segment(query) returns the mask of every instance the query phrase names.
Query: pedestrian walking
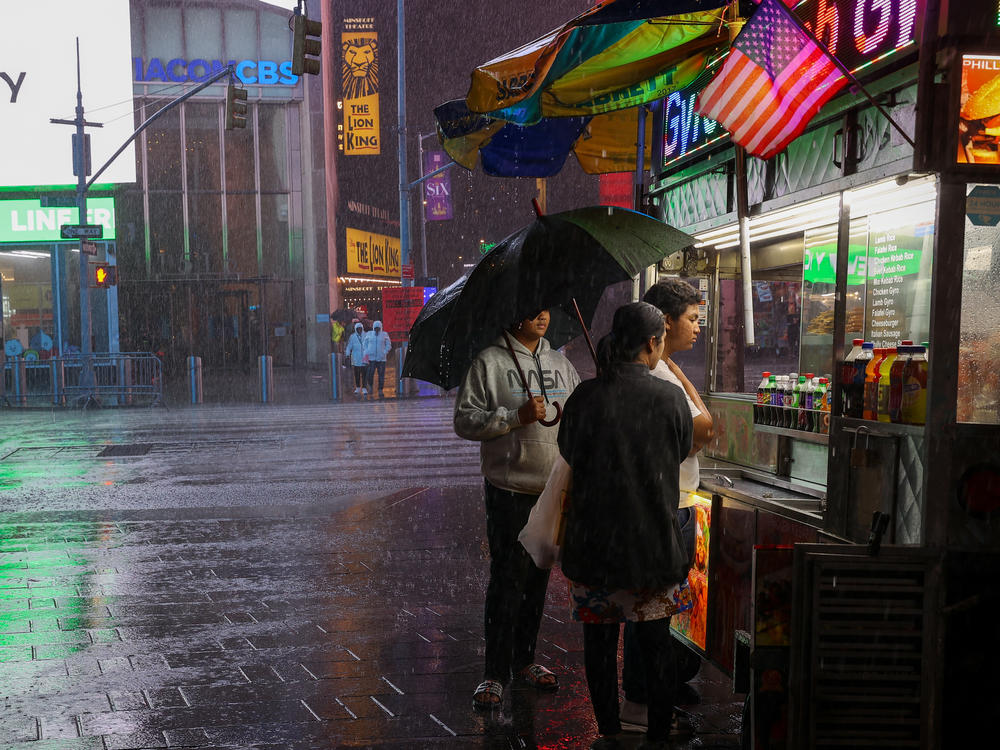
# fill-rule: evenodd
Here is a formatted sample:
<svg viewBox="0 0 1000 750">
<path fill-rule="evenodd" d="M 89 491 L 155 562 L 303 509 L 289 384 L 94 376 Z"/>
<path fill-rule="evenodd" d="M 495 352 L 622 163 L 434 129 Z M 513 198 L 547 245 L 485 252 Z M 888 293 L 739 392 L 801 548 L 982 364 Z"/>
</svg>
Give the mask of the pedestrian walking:
<svg viewBox="0 0 1000 750">
<path fill-rule="evenodd" d="M 700 332 L 699 311 L 700 293 L 681 279 L 668 279 L 651 286 L 642 299 L 660 310 L 664 317 L 665 333 L 663 353 L 652 372 L 654 376 L 675 384 L 683 390 L 692 417 L 694 429 L 691 452 L 680 464 L 679 475 L 678 519 L 688 559 L 693 560 L 696 537 L 696 518 L 690 493 L 699 489 L 700 471 L 697 454 L 713 437 L 713 420 L 696 388 L 671 358 L 676 353 L 691 350 Z M 626 622 L 624 629 L 622 684 L 624 698 L 621 708 L 621 721 L 626 731 L 645 731 L 647 724 L 647 700 L 642 651 L 635 636 L 633 623 Z M 697 700 L 697 695 L 678 673 L 677 696 L 686 693 L 686 702 Z M 691 652 L 671 637 L 671 645 L 686 659 Z"/>
<path fill-rule="evenodd" d="M 484 709 L 501 704 L 505 685 L 513 676 L 540 690 L 555 690 L 558 686 L 558 676 L 534 660 L 535 649 L 550 571 L 538 569 L 517 538 L 545 484 L 557 454 L 558 425 L 541 423 L 556 416 L 552 401 L 564 401 L 579 383 L 579 375 L 566 357 L 551 348 L 544 336 L 550 320 L 547 309 L 526 315 L 476 357 L 463 380 L 456 401 L 453 424 L 458 436 L 480 442 L 490 567 L 484 614 L 486 640 L 484 678 L 472 694 L 474 707 Z M 529 398 L 530 390 L 542 394 Z M 518 370 L 527 375 L 523 383 Z"/>
<path fill-rule="evenodd" d="M 364 325 L 359 321 L 354 324 L 354 331 L 349 338 L 345 351 L 345 357 L 349 358 L 353 369 L 355 382 L 354 395 L 367 396 L 368 392 L 366 385 L 365 374 L 366 367 L 364 349 Z"/>
<path fill-rule="evenodd" d="M 617 657 L 620 621 L 634 621 L 636 636 L 643 649 L 649 723 L 644 748 L 666 747 L 671 732 L 675 685 L 675 655 L 670 646 L 670 617 L 691 606 L 685 583 L 689 565 L 677 518 L 679 465 L 692 449 L 693 422 L 683 392 L 677 386 L 649 376 L 663 354 L 665 330 L 663 314 L 654 306 L 639 301 L 617 309 L 611 332 L 598 346 L 598 377 L 581 384 L 565 404 L 558 440 L 560 452 L 572 469 L 572 485 L 562 550 L 562 571 L 570 581 L 573 618 L 583 623 L 585 672 L 600 736 L 591 748 L 617 748 L 622 727 L 619 716 Z"/>
<path fill-rule="evenodd" d="M 342 342 L 345 331 L 344 327 L 338 320 L 331 320 L 331 353 L 340 352 L 342 349 Z"/>
<path fill-rule="evenodd" d="M 368 361 L 366 373 L 367 387 L 371 394 L 375 396 L 374 377 L 378 374 L 378 397 L 384 397 L 384 386 L 386 362 L 389 353 L 392 349 L 390 336 L 384 331 L 380 320 L 374 320 L 373 329 L 364 335 L 364 353 Z"/>
</svg>

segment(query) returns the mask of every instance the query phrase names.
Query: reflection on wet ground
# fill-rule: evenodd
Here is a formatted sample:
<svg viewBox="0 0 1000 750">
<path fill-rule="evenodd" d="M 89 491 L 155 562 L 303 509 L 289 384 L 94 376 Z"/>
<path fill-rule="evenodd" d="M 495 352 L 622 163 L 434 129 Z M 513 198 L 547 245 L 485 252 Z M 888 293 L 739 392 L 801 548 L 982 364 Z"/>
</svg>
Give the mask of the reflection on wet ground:
<svg viewBox="0 0 1000 750">
<path fill-rule="evenodd" d="M 569 621 L 565 581 L 554 574 L 538 652 L 540 661 L 561 674 L 561 690 L 549 695 L 521 687 L 506 691 L 503 708 L 485 716 L 471 710 L 471 692 L 481 677 L 483 647 L 481 607 L 487 568 L 482 542 L 484 532 L 479 485 L 430 487 L 417 460 L 406 478 L 415 488 L 330 498 L 314 493 L 315 478 L 308 466 L 301 468 L 302 486 L 283 485 L 282 496 L 292 493 L 295 503 L 225 507 L 210 497 L 219 485 L 203 485 L 203 507 L 172 507 L 166 486 L 142 494 L 127 509 L 46 511 L 29 505 L 3 515 L 0 533 L 0 748 L 109 748 L 206 747 L 275 748 L 383 747 L 404 748 L 586 748 L 596 735 L 583 675 L 580 627 Z M 707 665 L 693 682 L 703 699 L 689 708 L 696 735 L 677 747 L 737 748 L 741 697 L 732 695 L 729 679 Z M 119 424 L 118 442 L 134 442 L 139 425 Z M 231 454 L 208 445 L 197 463 Z M 397 423 L 414 417 L 402 407 L 385 417 Z M 175 478 L 184 478 L 183 463 L 175 463 Z M 329 413 L 312 417 L 324 424 Z M 290 418 L 275 409 L 275 420 Z"/>
</svg>

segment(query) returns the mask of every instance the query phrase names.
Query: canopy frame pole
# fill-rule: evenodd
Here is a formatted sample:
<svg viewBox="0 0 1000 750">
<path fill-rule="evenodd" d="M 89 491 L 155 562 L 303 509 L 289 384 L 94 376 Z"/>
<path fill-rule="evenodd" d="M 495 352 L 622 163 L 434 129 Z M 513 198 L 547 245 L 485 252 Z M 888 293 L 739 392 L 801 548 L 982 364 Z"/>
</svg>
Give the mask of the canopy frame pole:
<svg viewBox="0 0 1000 750">
<path fill-rule="evenodd" d="M 737 216 L 739 224 L 739 232 L 743 297 L 745 346 L 751 346 L 755 345 L 750 244 L 749 210 L 747 176 L 747 158 L 746 151 L 740 146 L 735 146 L 735 174 L 737 206 Z"/>
</svg>

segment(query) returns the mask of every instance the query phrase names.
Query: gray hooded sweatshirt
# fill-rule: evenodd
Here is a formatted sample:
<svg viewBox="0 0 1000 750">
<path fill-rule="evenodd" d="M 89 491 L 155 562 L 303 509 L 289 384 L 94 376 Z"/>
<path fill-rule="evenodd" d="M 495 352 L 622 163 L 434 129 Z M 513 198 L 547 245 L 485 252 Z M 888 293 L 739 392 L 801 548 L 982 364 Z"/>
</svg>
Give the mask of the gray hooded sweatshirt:
<svg viewBox="0 0 1000 750">
<path fill-rule="evenodd" d="M 453 421 L 455 432 L 462 438 L 481 442 L 481 471 L 488 482 L 501 489 L 533 495 L 541 494 L 558 451 L 558 424 L 548 427 L 536 422 L 521 426 L 517 411 L 528 398 L 505 341 L 501 337 L 477 355 L 464 379 L 457 397 Z M 540 339 L 534 355 L 513 336 L 509 336 L 533 396 L 543 395 L 548 402 L 546 419 L 555 418 L 552 400 L 563 404 L 580 381 L 576 370 L 566 357 L 551 347 L 546 339 Z"/>
</svg>

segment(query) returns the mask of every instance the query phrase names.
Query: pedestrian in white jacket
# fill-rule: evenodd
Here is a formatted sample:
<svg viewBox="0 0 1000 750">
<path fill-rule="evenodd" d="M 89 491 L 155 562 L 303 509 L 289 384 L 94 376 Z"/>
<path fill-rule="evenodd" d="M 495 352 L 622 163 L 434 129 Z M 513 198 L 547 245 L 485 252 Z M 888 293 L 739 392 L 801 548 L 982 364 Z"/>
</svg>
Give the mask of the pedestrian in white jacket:
<svg viewBox="0 0 1000 750">
<path fill-rule="evenodd" d="M 365 397 L 368 392 L 365 386 L 366 379 L 365 374 L 366 367 L 364 349 L 364 328 L 362 323 L 358 322 L 354 326 L 354 331 L 349 338 L 345 350 L 345 357 L 349 357 L 354 372 L 355 384 L 354 395 L 360 394 Z"/>
<path fill-rule="evenodd" d="M 378 391 L 380 397 L 385 396 L 383 391 L 387 356 L 391 350 L 391 341 L 389 335 L 383 330 L 381 320 L 376 320 L 373 325 L 373 330 L 366 333 L 364 337 L 364 354 L 368 362 L 366 373 L 366 386 L 374 396 L 374 376 L 377 371 L 379 384 Z"/>
</svg>

